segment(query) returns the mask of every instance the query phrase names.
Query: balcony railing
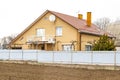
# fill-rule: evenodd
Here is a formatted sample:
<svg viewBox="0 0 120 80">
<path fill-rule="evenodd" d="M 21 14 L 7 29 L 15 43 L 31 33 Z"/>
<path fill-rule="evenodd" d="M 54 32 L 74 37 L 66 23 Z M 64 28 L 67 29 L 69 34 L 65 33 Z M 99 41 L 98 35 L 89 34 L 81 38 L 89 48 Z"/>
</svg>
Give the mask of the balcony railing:
<svg viewBox="0 0 120 80">
<path fill-rule="evenodd" d="M 33 43 L 40 42 L 51 43 L 55 43 L 55 36 L 51 35 L 42 36 L 32 35 L 33 36 L 28 36 L 27 39 L 27 43 Z"/>
</svg>

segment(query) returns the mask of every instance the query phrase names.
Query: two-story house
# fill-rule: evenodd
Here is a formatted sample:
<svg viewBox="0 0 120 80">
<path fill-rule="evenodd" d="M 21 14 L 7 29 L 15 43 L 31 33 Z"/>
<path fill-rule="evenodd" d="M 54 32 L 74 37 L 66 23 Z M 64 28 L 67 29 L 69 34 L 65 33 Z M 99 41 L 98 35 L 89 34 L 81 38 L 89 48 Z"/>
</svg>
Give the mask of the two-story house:
<svg viewBox="0 0 120 80">
<path fill-rule="evenodd" d="M 92 46 L 92 43 L 97 40 L 98 40 L 100 36 L 104 34 L 105 32 L 101 30 L 95 25 L 91 23 L 91 12 L 87 12 L 87 18 L 86 20 L 81 17 L 83 17 L 82 14 L 78 14 L 78 17 L 75 17 L 68 15 L 56 12 L 48 10 L 47 10 L 31 24 L 22 32 L 10 43 L 9 47 L 12 49 L 35 49 L 51 51 L 52 50 L 58 51 L 65 50 L 77 50 L 75 51 L 84 50 L 91 50 Z M 109 36 L 111 36 L 110 34 Z"/>
</svg>

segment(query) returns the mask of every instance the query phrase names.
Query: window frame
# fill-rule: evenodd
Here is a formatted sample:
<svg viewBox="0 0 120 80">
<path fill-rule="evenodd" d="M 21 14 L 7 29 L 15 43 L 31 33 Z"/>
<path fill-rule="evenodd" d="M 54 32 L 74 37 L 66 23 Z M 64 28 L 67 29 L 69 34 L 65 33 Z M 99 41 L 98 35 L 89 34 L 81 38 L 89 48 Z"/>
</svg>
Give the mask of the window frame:
<svg viewBox="0 0 120 80">
<path fill-rule="evenodd" d="M 65 51 L 73 51 L 73 45 L 69 44 L 63 44 L 62 46 L 62 50 Z M 66 48 L 68 49 L 65 49 Z"/>
<path fill-rule="evenodd" d="M 42 37 L 45 36 L 45 29 L 44 28 L 38 28 L 36 29 L 36 35 L 37 37 Z M 42 30 L 44 31 L 42 32 Z M 39 32 L 38 32 L 39 29 Z M 40 30 L 41 30 L 41 33 Z M 42 34 L 41 34 L 42 33 Z"/>
<path fill-rule="evenodd" d="M 85 51 L 91 51 L 92 49 L 92 45 L 85 45 Z"/>
<path fill-rule="evenodd" d="M 63 31 L 61 26 L 57 26 L 56 29 L 56 36 L 62 36 L 63 35 Z"/>
</svg>

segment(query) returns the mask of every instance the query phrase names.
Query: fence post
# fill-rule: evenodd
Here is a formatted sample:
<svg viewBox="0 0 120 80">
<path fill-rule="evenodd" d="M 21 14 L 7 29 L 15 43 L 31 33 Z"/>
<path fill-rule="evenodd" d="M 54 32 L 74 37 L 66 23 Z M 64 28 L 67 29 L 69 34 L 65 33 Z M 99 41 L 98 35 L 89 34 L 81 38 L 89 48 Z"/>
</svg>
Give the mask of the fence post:
<svg viewBox="0 0 120 80">
<path fill-rule="evenodd" d="M 116 51 L 114 51 L 114 69 L 116 69 Z"/>
<path fill-rule="evenodd" d="M 93 64 L 93 51 L 91 51 L 91 64 Z"/>
<path fill-rule="evenodd" d="M 36 52 L 36 60 L 38 63 L 38 49 Z"/>
<path fill-rule="evenodd" d="M 73 51 L 71 51 L 71 65 L 73 61 Z"/>
<path fill-rule="evenodd" d="M 54 64 L 54 51 L 52 51 L 53 53 L 52 61 Z"/>
<path fill-rule="evenodd" d="M 9 51 L 9 55 L 8 60 L 10 60 L 10 49 Z"/>
<path fill-rule="evenodd" d="M 23 59 L 23 50 L 21 50 L 22 52 L 22 61 Z"/>
</svg>

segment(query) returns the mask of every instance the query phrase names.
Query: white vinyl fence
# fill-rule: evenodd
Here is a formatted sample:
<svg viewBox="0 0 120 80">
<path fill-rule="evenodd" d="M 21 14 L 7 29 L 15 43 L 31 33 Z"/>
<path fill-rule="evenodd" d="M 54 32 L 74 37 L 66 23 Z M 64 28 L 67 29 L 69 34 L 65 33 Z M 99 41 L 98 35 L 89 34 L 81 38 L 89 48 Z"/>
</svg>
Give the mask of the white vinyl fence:
<svg viewBox="0 0 120 80">
<path fill-rule="evenodd" d="M 25 60 L 36 61 L 44 63 L 57 63 L 72 64 L 88 64 L 103 65 L 120 65 L 120 52 L 118 51 L 49 51 L 33 50 L 0 50 L 0 60 Z"/>
</svg>

